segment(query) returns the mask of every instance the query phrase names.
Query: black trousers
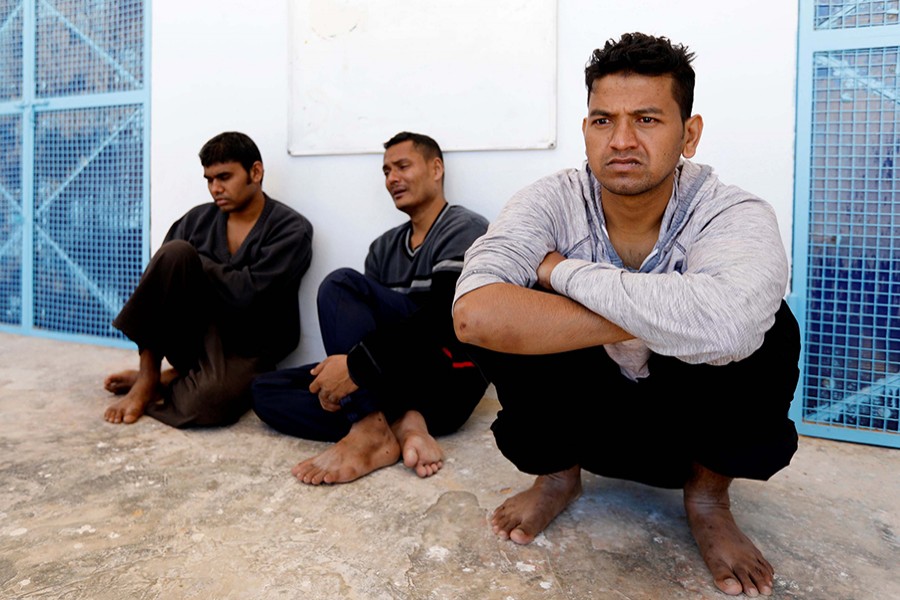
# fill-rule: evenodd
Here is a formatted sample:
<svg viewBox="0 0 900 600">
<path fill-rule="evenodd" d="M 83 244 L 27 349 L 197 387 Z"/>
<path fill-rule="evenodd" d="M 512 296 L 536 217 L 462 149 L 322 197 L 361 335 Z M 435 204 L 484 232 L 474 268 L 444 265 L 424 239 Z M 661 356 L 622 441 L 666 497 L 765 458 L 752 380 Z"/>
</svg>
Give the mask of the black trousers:
<svg viewBox="0 0 900 600">
<path fill-rule="evenodd" d="M 765 480 L 788 464 L 797 448 L 797 430 L 787 414 L 799 377 L 800 334 L 797 322 L 786 303 L 782 302 L 773 327 L 767 332 L 763 345 L 749 358 L 722 366 L 694 365 L 660 355 L 651 355 L 648 377 L 635 382 L 622 375 L 617 364 L 600 347 L 544 356 L 515 355 L 484 351 L 477 359 L 496 389 L 502 407 L 492 427 L 498 447 L 521 471 L 533 474 L 550 474 L 578 465 L 592 473 L 670 488 L 683 487 L 695 462 L 728 477 Z"/>
<path fill-rule="evenodd" d="M 360 389 L 342 400 L 340 412 L 326 412 L 315 395 L 308 391 L 314 378 L 309 372 L 316 364 L 279 370 L 259 376 L 253 383 L 253 409 L 262 420 L 277 430 L 292 436 L 323 441 L 337 441 L 346 436 L 353 424 L 373 412 L 382 411 L 390 423 L 411 409 L 421 413 L 432 435 L 450 434 L 463 425 L 481 399 L 488 385 L 476 365 L 456 365 L 440 346 L 411 348 L 411 360 L 396 372 L 382 372 L 383 390 Z M 318 314 L 325 350 L 328 355 L 345 354 L 368 334 L 381 327 L 389 327 L 410 315 L 416 306 L 403 294 L 393 291 L 352 269 L 339 269 L 325 278 L 318 290 Z"/>
<path fill-rule="evenodd" d="M 255 375 L 275 367 L 256 357 L 240 356 L 228 348 L 222 334 L 228 323 L 218 323 L 215 297 L 196 250 L 188 242 L 177 240 L 165 243 L 152 258 L 135 291 L 112 324 L 138 345 L 139 350 L 150 349 L 160 358 L 165 357 L 178 373 L 178 377 L 164 391 L 162 402 L 148 404 L 144 413 L 174 427 L 226 425 L 237 421 L 251 406 L 250 385 Z"/>
</svg>

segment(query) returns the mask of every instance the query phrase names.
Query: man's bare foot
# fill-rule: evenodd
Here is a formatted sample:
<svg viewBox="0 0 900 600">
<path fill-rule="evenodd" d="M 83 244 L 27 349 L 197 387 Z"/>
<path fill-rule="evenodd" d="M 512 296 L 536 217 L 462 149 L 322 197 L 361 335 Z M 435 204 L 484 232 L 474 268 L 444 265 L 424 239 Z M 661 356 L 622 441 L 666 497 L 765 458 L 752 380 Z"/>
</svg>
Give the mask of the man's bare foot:
<svg viewBox="0 0 900 600">
<path fill-rule="evenodd" d="M 130 424 L 136 422 L 142 415 L 147 405 L 161 397 L 163 378 L 161 372 L 161 358 L 157 357 L 152 350 L 144 348 L 139 353 L 140 368 L 137 372 L 125 371 L 110 376 L 105 383 L 106 388 L 116 394 L 125 396 L 120 400 L 109 406 L 104 413 L 104 419 L 108 422 L 117 424 L 121 423 Z M 173 369 L 167 369 L 165 380 L 166 384 L 170 383 L 176 374 Z M 114 389 L 110 389 L 111 384 Z M 124 391 L 115 391 L 120 389 Z"/>
<path fill-rule="evenodd" d="M 443 467 L 443 452 L 436 440 L 429 434 L 426 423 L 420 412 L 411 410 L 407 412 L 391 426 L 393 432 L 400 445 L 403 462 L 406 467 L 413 469 L 419 477 L 426 478 L 436 473 Z"/>
<path fill-rule="evenodd" d="M 494 511 L 491 521 L 494 533 L 504 539 L 509 539 L 520 544 L 529 544 L 541 532 L 573 501 L 582 493 L 581 468 L 576 466 L 567 470 L 547 475 L 538 476 L 531 488 L 508 499 Z"/>
<path fill-rule="evenodd" d="M 139 370 L 125 370 L 109 375 L 104 381 L 104 389 L 116 395 L 123 395 L 128 393 L 134 385 L 139 375 Z M 177 376 L 177 372 L 172 368 L 168 368 L 161 373 L 160 380 L 160 384 L 164 387 L 170 384 Z"/>
<path fill-rule="evenodd" d="M 376 470 L 396 463 L 400 456 L 400 445 L 387 423 L 383 414 L 379 412 L 371 414 L 354 424 L 348 434 L 333 446 L 321 454 L 301 462 L 292 469 L 292 474 L 301 482 L 313 485 L 350 482 Z"/>
<path fill-rule="evenodd" d="M 728 488 L 732 480 L 696 464 L 694 476 L 686 485 L 684 491 L 684 503 L 690 528 L 706 564 L 714 578 L 716 586 L 725 593 L 731 595 L 745 594 L 750 597 L 761 595 L 770 596 L 773 590 L 774 569 L 752 542 L 738 527 L 731 513 Z"/>
<path fill-rule="evenodd" d="M 125 370 L 109 375 L 104 381 L 104 389 L 116 395 L 124 395 L 131 389 L 138 377 L 138 370 Z"/>
<path fill-rule="evenodd" d="M 104 413 L 104 419 L 108 422 L 118 424 L 122 423 L 131 424 L 135 422 L 143 415 L 145 408 L 150 402 L 159 398 L 159 387 L 157 382 L 145 380 L 138 377 L 121 400 L 109 406 Z"/>
</svg>

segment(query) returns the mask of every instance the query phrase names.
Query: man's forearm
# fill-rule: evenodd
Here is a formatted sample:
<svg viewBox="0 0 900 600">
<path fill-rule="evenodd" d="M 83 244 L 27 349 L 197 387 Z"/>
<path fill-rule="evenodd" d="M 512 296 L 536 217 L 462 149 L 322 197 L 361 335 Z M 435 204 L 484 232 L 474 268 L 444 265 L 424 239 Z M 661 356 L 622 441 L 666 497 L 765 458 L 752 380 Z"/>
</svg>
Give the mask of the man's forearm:
<svg viewBox="0 0 900 600">
<path fill-rule="evenodd" d="M 476 289 L 459 298 L 454 307 L 454 325 L 457 336 L 463 342 L 501 352 L 516 354 L 550 354 L 622 341 L 634 337 L 616 325 L 566 297 L 505 283 L 496 283 Z"/>
</svg>

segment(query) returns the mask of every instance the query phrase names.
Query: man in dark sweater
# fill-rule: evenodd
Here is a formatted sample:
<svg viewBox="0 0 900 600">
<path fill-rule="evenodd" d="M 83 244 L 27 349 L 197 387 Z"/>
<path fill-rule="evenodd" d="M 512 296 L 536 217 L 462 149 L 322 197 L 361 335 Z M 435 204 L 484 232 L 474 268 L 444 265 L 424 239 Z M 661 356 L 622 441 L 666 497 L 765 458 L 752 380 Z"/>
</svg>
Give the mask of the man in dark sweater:
<svg viewBox="0 0 900 600">
<path fill-rule="evenodd" d="M 365 263 L 365 275 L 349 268 L 332 272 L 319 287 L 318 301 L 319 321 L 327 357 L 322 362 L 261 375 L 253 384 L 254 409 L 264 422 L 281 432 L 302 438 L 338 442 L 321 454 L 301 462 L 291 471 L 301 482 L 312 484 L 348 482 L 400 460 L 423 478 L 434 474 L 442 467 L 443 453 L 434 436 L 454 432 L 466 421 L 486 390 L 487 382 L 454 333 L 450 306 L 467 247 L 488 228 L 485 218 L 460 206 L 447 204 L 443 191 L 444 163 L 439 145 L 428 136 L 402 131 L 386 143 L 383 165 L 386 186 L 397 209 L 409 215 L 409 221 L 384 233 L 371 244 Z"/>
<path fill-rule="evenodd" d="M 199 154 L 213 202 L 194 207 L 170 227 L 164 242 L 150 262 L 134 293 L 112 323 L 139 346 L 139 369 L 114 373 L 105 380 L 105 389 L 123 397 L 105 410 L 104 419 L 111 423 L 135 423 L 143 413 L 175 427 L 225 425 L 237 421 L 251 406 L 249 385 L 255 376 L 270 369 L 296 347 L 299 340 L 298 286 L 310 263 L 313 228 L 307 219 L 289 207 L 267 196 L 262 190 L 264 170 L 258 147 L 246 134 L 227 131 L 206 142 Z M 162 370 L 162 358 L 167 359 L 172 368 Z"/>
</svg>

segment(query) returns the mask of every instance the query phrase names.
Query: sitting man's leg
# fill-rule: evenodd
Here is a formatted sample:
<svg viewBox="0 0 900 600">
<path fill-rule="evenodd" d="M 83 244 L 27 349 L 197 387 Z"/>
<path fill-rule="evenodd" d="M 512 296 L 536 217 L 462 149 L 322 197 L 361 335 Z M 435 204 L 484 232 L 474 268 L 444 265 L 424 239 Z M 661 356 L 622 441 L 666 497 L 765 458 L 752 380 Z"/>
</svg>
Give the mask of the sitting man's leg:
<svg viewBox="0 0 900 600">
<path fill-rule="evenodd" d="M 239 420 L 250 408 L 252 403 L 250 387 L 255 377 L 275 367 L 260 358 L 235 355 L 226 351 L 216 326 L 210 326 L 204 339 L 204 348 L 197 360 L 192 363 L 181 362 L 176 358 L 170 359 L 177 374 L 163 391 L 161 401 L 149 403 L 145 410 L 147 415 L 176 428 L 215 426 L 229 425 Z"/>
<path fill-rule="evenodd" d="M 349 482 L 380 468 L 396 463 L 400 454 L 399 444 L 392 434 L 380 411 L 359 415 L 349 409 L 331 412 L 323 408 L 317 395 L 310 392 L 309 387 L 315 378 L 310 372 L 315 365 L 311 365 L 278 370 L 258 376 L 252 384 L 254 412 L 265 422 L 280 432 L 300 438 L 337 443 L 323 453 L 300 462 L 292 470 L 292 474 L 303 483 L 313 484 Z M 363 389 L 353 394 L 358 398 L 366 394 Z M 357 404 L 368 405 L 368 401 L 362 400 Z"/>
<path fill-rule="evenodd" d="M 172 370 L 161 371 L 161 359 L 171 354 L 176 361 L 190 363 L 200 354 L 208 321 L 208 290 L 200 261 L 195 249 L 185 241 L 173 241 L 165 244 L 157 251 L 144 273 L 138 286 L 112 324 L 139 346 L 139 369 L 120 372 L 108 376 L 104 384 L 106 390 L 124 397 L 108 407 L 103 415 L 106 421 L 113 423 L 134 423 L 144 412 L 146 406 L 162 397 L 163 391 L 178 374 Z"/>
<path fill-rule="evenodd" d="M 683 488 L 688 523 L 717 586 L 727 594 L 771 594 L 774 570 L 755 546 L 737 526 L 730 511 L 729 487 L 733 478 L 767 479 L 788 464 L 796 449 L 797 433 L 787 414 L 798 380 L 800 339 L 797 322 L 784 303 L 761 348 L 745 360 L 724 366 L 690 365 L 676 359 L 654 355 L 650 361 L 650 377 L 635 383 L 624 378 L 602 348 L 548 356 L 514 356 L 487 352 L 479 361 L 497 388 L 502 409 L 492 427 L 500 451 L 522 471 L 539 475 L 532 488 L 505 501 L 491 519 L 495 533 L 520 543 L 529 543 L 581 492 L 580 469 L 666 488 Z M 588 384 L 572 386 L 574 379 Z"/>
<path fill-rule="evenodd" d="M 587 407 L 604 402 L 609 397 L 604 381 L 608 375 L 617 376 L 617 367 L 608 357 L 602 347 L 550 355 L 513 355 L 481 350 L 477 355 L 477 361 L 496 388 L 501 409 L 491 427 L 499 450 L 522 472 L 537 475 L 532 487 L 509 498 L 493 512 L 491 522 L 494 533 L 504 539 L 510 539 L 521 544 L 531 543 L 582 491 L 579 449 L 575 441 L 587 429 L 592 439 L 602 438 L 601 424 L 593 422 L 589 428 Z"/>
<path fill-rule="evenodd" d="M 253 406 L 259 417 L 276 429 L 300 437 L 338 442 L 320 454 L 302 461 L 291 470 L 301 482 L 312 484 L 349 482 L 380 468 L 396 463 L 401 453 L 401 447 L 380 407 L 377 397 L 370 390 L 360 389 L 341 400 L 341 411 L 326 412 L 317 396 L 308 390 L 315 377 L 309 374 L 310 366 L 283 370 L 258 377 L 253 387 Z M 415 310 L 415 305 L 404 295 L 385 288 L 352 269 L 339 269 L 325 278 L 319 288 L 318 297 L 319 322 L 327 355 L 345 355 L 361 340 L 379 327 L 388 326 L 405 318 Z"/>
<path fill-rule="evenodd" d="M 354 473 L 366 470 L 346 467 L 345 463 L 363 462 L 371 464 L 374 456 L 383 467 L 393 456 L 393 446 L 385 434 L 384 423 L 388 424 L 400 448 L 404 465 L 413 470 L 421 477 L 429 477 L 443 466 L 443 451 L 434 436 L 455 432 L 468 418 L 482 397 L 488 384 L 461 344 L 453 345 L 453 350 L 425 340 L 434 336 L 422 336 L 421 346 L 397 363 L 384 364 L 380 388 L 353 393 L 342 405 L 353 425 L 350 432 L 328 453 L 341 454 L 341 461 L 328 456 L 328 465 L 339 465 L 347 472 Z M 328 355 L 346 353 L 368 334 L 382 327 L 390 328 L 409 318 L 416 308 L 406 295 L 397 293 L 350 269 L 340 269 L 328 277 L 319 289 L 318 306 L 324 345 Z M 376 413 L 380 415 L 363 420 L 362 416 Z"/>
<path fill-rule="evenodd" d="M 481 371 L 473 361 L 468 348 L 458 342 L 442 346 L 433 341 L 424 345 L 412 356 L 406 357 L 402 368 L 393 368 L 384 378 L 383 389 L 376 390 L 382 399 L 382 408 L 402 449 L 402 459 L 405 466 L 415 471 L 419 477 L 430 477 L 442 468 L 444 455 L 441 447 L 435 438 L 455 432 L 466 422 L 484 395 L 488 383 Z"/>
<path fill-rule="evenodd" d="M 263 422 L 281 433 L 295 437 L 317 441 L 336 442 L 348 434 L 352 424 L 342 411 L 330 412 L 323 409 L 316 394 L 310 392 L 309 387 L 315 378 L 310 372 L 317 364 L 308 364 L 303 366 L 280 369 L 259 375 L 252 383 L 253 410 Z"/>
<path fill-rule="evenodd" d="M 773 592 L 774 569 L 755 545 L 738 527 L 730 510 L 729 488 L 733 478 L 766 480 L 789 464 L 796 450 L 798 438 L 794 424 L 787 416 L 799 377 L 800 334 L 798 326 L 786 303 L 782 303 L 774 325 L 766 335 L 763 346 L 747 359 L 721 367 L 699 365 L 690 367 L 691 382 L 704 382 L 695 397 L 697 409 L 687 423 L 696 426 L 690 431 L 694 455 L 691 475 L 684 485 L 684 503 L 691 531 L 717 586 L 726 594 L 769 595 Z M 689 393 L 694 386 L 685 381 L 681 387 Z"/>
</svg>

